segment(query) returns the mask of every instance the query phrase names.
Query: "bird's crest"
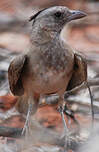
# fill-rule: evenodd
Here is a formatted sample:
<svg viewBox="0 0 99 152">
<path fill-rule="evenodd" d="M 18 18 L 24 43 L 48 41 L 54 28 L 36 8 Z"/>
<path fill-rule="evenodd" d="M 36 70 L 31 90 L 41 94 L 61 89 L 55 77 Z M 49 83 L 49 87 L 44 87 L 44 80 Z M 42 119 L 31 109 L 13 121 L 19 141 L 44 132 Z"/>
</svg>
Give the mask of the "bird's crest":
<svg viewBox="0 0 99 152">
<path fill-rule="evenodd" d="M 29 18 L 29 22 L 33 20 L 33 24 L 34 23 L 37 16 L 42 12 L 48 8 L 45 8 L 39 11 L 35 14 L 33 15 Z"/>
</svg>

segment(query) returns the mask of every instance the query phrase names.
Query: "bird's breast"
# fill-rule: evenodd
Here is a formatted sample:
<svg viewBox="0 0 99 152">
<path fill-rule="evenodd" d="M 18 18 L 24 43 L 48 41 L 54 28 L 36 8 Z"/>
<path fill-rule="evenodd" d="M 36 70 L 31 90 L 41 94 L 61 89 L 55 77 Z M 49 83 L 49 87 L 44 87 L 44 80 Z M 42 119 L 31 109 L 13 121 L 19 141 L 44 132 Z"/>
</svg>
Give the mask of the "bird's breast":
<svg viewBox="0 0 99 152">
<path fill-rule="evenodd" d="M 48 72 L 44 73 L 41 74 L 41 73 L 38 74 L 36 78 L 31 81 L 32 86 L 32 90 L 35 90 L 33 91 L 39 94 L 48 94 L 58 92 L 64 89 L 66 89 L 69 79 L 71 78 L 72 70 L 67 73 L 68 72 L 62 71 L 64 72 L 60 71 L 62 72 L 57 72 L 50 70 Z"/>
<path fill-rule="evenodd" d="M 38 51 L 39 52 L 33 55 L 35 56 L 30 56 L 29 65 L 29 71 L 28 69 L 26 76 L 25 74 L 25 79 L 23 80 L 25 85 L 24 88 L 30 88 L 30 90 L 39 94 L 48 94 L 57 92 L 61 92 L 61 90 L 65 90 L 71 77 L 73 71 L 74 57 L 72 52 L 68 50 L 62 48 L 60 49 L 59 47 L 55 48 L 57 46 L 55 46 L 51 48 L 46 48 L 46 50 L 40 52 Z"/>
<path fill-rule="evenodd" d="M 59 68 L 57 71 L 55 66 L 55 70 L 53 67 L 49 68 L 45 66 L 41 66 L 40 68 L 39 64 L 35 65 L 35 66 L 32 70 L 31 74 L 28 75 L 30 76 L 26 76 L 24 80 L 25 80 L 24 85 L 25 83 L 25 88 L 29 89 L 38 94 L 47 94 L 56 93 L 60 92 L 61 95 L 61 90 L 62 90 L 66 91 L 65 90 L 71 77 L 73 70 L 72 72 L 73 68 L 73 63 L 69 65 L 64 69 L 64 70 Z"/>
</svg>

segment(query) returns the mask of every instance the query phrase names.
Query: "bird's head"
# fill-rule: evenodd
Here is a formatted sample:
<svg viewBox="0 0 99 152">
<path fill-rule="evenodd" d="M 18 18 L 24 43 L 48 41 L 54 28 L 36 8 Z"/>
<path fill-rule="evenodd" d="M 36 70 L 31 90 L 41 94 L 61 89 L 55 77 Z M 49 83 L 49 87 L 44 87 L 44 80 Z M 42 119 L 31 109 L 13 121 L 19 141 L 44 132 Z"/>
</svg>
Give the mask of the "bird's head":
<svg viewBox="0 0 99 152">
<path fill-rule="evenodd" d="M 85 17 L 86 15 L 87 14 L 81 11 L 67 9 L 69 8 L 62 6 L 55 6 L 53 7 L 49 7 L 51 8 L 44 9 L 40 11 L 34 15 L 30 17 L 30 21 L 34 20 L 33 21 L 33 27 L 34 25 L 37 26 L 39 25 L 39 27 L 47 29 L 51 31 L 61 32 L 60 31 L 62 30 L 63 26 L 67 24 L 69 22 L 73 20 L 79 19 Z"/>
</svg>

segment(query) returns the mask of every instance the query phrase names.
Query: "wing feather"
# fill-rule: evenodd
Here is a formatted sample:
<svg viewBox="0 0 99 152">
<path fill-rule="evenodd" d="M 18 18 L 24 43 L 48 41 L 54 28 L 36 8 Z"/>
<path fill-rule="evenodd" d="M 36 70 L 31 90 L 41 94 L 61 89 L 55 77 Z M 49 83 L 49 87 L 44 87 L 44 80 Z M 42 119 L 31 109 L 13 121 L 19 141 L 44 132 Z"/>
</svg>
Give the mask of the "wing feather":
<svg viewBox="0 0 99 152">
<path fill-rule="evenodd" d="M 23 67 L 25 66 L 27 58 L 26 55 L 21 55 L 17 57 L 11 62 L 11 63 L 8 70 L 8 75 L 9 83 L 11 91 L 14 95 L 18 95 L 19 96 L 23 94 L 24 93 L 24 89 L 23 88 L 21 76 L 22 76 Z"/>
<path fill-rule="evenodd" d="M 87 64 L 85 59 L 82 55 L 75 53 L 74 56 L 74 68 L 72 76 L 68 85 L 67 90 L 70 90 L 80 85 L 87 80 Z"/>
</svg>

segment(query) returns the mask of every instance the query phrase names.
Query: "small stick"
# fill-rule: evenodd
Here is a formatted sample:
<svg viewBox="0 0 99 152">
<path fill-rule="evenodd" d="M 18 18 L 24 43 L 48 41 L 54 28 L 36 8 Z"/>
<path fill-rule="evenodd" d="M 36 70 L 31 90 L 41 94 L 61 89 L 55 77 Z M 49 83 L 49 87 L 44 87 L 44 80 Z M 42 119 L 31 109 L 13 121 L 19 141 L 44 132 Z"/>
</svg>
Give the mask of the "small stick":
<svg viewBox="0 0 99 152">
<path fill-rule="evenodd" d="M 92 128 L 94 124 L 94 111 L 93 98 L 90 87 L 87 81 L 86 84 L 86 85 L 88 89 L 90 97 L 91 103 L 91 107 L 92 119 Z"/>
<path fill-rule="evenodd" d="M 16 138 L 20 136 L 21 136 L 22 128 L 15 128 L 4 126 L 0 126 L 0 136 L 7 137 L 11 137 Z"/>
</svg>

